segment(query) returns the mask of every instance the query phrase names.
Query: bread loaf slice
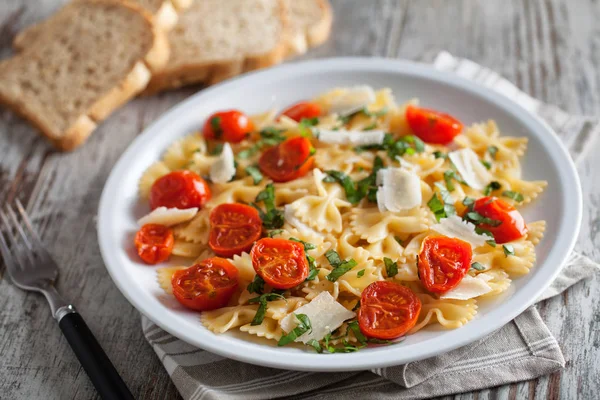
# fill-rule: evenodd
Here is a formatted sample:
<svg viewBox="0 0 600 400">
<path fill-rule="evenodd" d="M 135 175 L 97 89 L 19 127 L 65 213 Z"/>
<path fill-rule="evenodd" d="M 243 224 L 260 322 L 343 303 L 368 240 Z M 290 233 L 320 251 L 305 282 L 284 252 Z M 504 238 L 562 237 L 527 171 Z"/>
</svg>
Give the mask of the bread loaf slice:
<svg viewBox="0 0 600 400">
<path fill-rule="evenodd" d="M 285 0 L 201 0 L 195 2 L 184 12 L 180 16 L 177 24 L 168 34 L 171 55 L 167 65 L 153 76 L 145 94 L 198 82 L 214 83 L 249 70 L 270 66 L 283 60 L 286 51 L 285 34 L 287 26 L 287 12 Z"/>
<path fill-rule="evenodd" d="M 107 117 L 111 112 L 141 91 L 150 79 L 152 71 L 162 67 L 168 59 L 168 46 L 165 35 L 153 25 L 150 15 L 138 6 L 111 0 L 88 0 L 69 3 L 41 25 L 39 36 L 16 55 L 0 63 L 0 102 L 29 120 L 60 150 L 71 150 L 81 144 L 96 127 L 97 123 Z"/>
<path fill-rule="evenodd" d="M 152 15 L 154 24 L 159 28 L 167 31 L 173 27 L 176 23 L 178 18 L 178 12 L 180 12 L 189 6 L 193 0 L 114 0 L 138 5 Z M 17 34 L 13 41 L 13 47 L 16 51 L 20 51 L 34 42 L 39 35 L 39 32 L 43 30 L 44 25 L 48 23 L 47 20 L 28 27 Z M 88 1 L 86 0 L 73 0 L 76 1 Z"/>
<path fill-rule="evenodd" d="M 290 27 L 287 37 L 287 57 L 305 53 L 309 48 L 318 46 L 328 39 L 331 29 L 333 17 L 331 6 L 327 0 L 287 0 L 289 13 Z"/>
</svg>

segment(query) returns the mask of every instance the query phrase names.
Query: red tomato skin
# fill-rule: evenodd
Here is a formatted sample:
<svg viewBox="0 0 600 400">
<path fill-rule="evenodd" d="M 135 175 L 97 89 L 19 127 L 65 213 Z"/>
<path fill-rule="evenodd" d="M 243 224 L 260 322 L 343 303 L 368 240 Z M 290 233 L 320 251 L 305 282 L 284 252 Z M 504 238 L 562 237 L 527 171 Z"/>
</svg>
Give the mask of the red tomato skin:
<svg viewBox="0 0 600 400">
<path fill-rule="evenodd" d="M 216 255 L 229 258 L 250 250 L 256 240 L 260 239 L 262 231 L 262 221 L 256 209 L 250 206 L 242 204 L 220 204 L 212 210 L 209 218 L 211 226 L 209 236 L 209 245 Z M 227 239 L 236 238 L 236 234 L 238 236 L 233 245 L 226 243 Z M 245 239 L 239 242 L 239 236 Z"/>
<path fill-rule="evenodd" d="M 134 242 L 139 256 L 146 264 L 153 265 L 167 260 L 170 256 L 174 243 L 174 236 L 172 230 L 163 225 L 155 224 L 146 224 L 140 228 L 135 237 Z"/>
<path fill-rule="evenodd" d="M 236 267 L 227 260 L 218 257 L 214 257 L 202 261 L 186 269 L 177 271 L 173 274 L 172 279 L 173 294 L 179 302 L 187 308 L 198 311 L 207 311 L 212 310 L 226 306 L 238 287 L 238 271 Z M 193 281 L 197 284 L 205 288 L 205 293 L 191 293 L 184 288 L 188 281 Z M 208 283 L 211 279 L 216 280 L 227 280 L 221 286 L 216 288 Z M 220 271 L 224 274 L 220 276 Z"/>
<path fill-rule="evenodd" d="M 395 339 L 404 335 L 415 326 L 422 306 L 420 299 L 408 288 L 392 281 L 378 281 L 372 283 L 364 289 L 361 295 L 360 306 L 358 313 L 358 321 L 361 332 L 368 337 L 386 340 L 390 340 Z M 381 313 L 384 309 L 391 312 L 396 311 L 396 314 L 400 314 L 404 317 L 403 321 L 392 320 L 387 323 L 393 326 L 380 327 L 372 325 L 377 324 L 384 324 L 386 315 Z M 396 301 L 386 301 L 385 295 L 390 293 L 389 300 L 393 299 Z M 381 304 L 386 304 L 386 308 L 376 307 Z"/>
<path fill-rule="evenodd" d="M 153 210 L 159 207 L 175 208 L 182 209 L 198 207 L 196 208 L 202 208 L 207 201 L 211 199 L 211 191 L 206 181 L 193 172 L 185 171 L 174 171 L 162 177 L 155 181 L 151 188 L 150 195 L 150 206 Z"/>
<path fill-rule="evenodd" d="M 476 200 L 472 209 L 485 217 L 503 222 L 497 226 L 493 226 L 485 224 L 478 225 L 482 229 L 490 231 L 493 235 L 496 243 L 501 244 L 513 241 L 519 239 L 527 234 L 528 230 L 525 222 L 519 211 L 509 204 L 499 198 L 488 196 Z"/>
<path fill-rule="evenodd" d="M 313 149 L 309 139 L 299 136 L 288 139 L 278 145 L 266 150 L 261 156 L 259 160 L 259 167 L 261 171 L 275 182 L 281 183 L 290 181 L 306 175 L 312 168 L 314 164 L 314 158 L 311 153 Z"/>
<path fill-rule="evenodd" d="M 410 105 L 406 109 L 406 118 L 409 125 L 414 134 L 427 143 L 446 145 L 452 142 L 455 136 L 461 133 L 463 127 L 462 123 L 450 115 L 433 110 Z"/>
<path fill-rule="evenodd" d="M 278 289 L 289 289 L 298 285 L 304 281 L 308 275 L 309 269 L 305 254 L 303 244 L 285 239 L 263 238 L 256 242 L 251 251 L 252 264 L 255 271 L 264 281 L 272 287 Z M 280 268 L 278 271 L 277 267 L 284 268 L 288 266 L 295 271 L 295 276 L 286 276 L 282 274 Z M 279 253 L 277 263 L 268 258 L 268 254 L 272 249 L 276 249 Z M 274 273 L 267 273 L 265 263 L 269 266 L 273 266 Z M 288 264 L 293 261 L 292 265 Z"/>
<path fill-rule="evenodd" d="M 206 120 L 202 131 L 205 138 L 209 140 L 217 140 L 235 143 L 242 141 L 248 134 L 254 130 L 254 126 L 251 119 L 247 115 L 240 111 L 236 110 L 228 110 L 214 113 Z"/>
<path fill-rule="evenodd" d="M 472 249 L 470 244 L 464 241 L 454 238 L 433 235 L 427 237 L 423 240 L 418 258 L 418 266 L 419 276 L 422 283 L 429 292 L 441 294 L 446 292 L 456 287 L 466 274 L 471 265 L 472 253 Z"/>
<path fill-rule="evenodd" d="M 295 104 L 284 110 L 281 114 L 288 117 L 297 122 L 299 122 L 303 119 L 308 119 L 318 117 L 322 114 L 322 110 L 320 105 L 316 103 L 305 101 Z"/>
</svg>

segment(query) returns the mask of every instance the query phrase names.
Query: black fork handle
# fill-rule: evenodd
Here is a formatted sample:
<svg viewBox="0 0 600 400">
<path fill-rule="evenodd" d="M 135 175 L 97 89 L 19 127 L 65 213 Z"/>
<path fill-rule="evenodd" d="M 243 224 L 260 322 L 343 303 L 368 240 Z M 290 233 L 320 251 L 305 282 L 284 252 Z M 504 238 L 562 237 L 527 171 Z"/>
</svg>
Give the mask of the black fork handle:
<svg viewBox="0 0 600 400">
<path fill-rule="evenodd" d="M 81 315 L 76 312 L 70 312 L 60 318 L 59 325 L 63 333 L 81 364 L 100 395 L 104 399 L 116 400 L 127 399 L 135 399 L 106 354 L 88 327 Z"/>
</svg>

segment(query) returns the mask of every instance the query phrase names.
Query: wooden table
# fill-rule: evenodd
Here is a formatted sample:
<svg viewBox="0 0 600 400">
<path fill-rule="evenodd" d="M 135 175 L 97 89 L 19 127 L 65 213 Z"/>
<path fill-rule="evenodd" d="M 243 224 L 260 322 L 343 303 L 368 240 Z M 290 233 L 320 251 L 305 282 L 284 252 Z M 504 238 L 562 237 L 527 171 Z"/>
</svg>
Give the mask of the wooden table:
<svg viewBox="0 0 600 400">
<path fill-rule="evenodd" d="M 430 61 L 441 49 L 474 60 L 498 71 L 531 95 L 575 113 L 600 114 L 600 32 L 596 26 L 600 16 L 600 5 L 594 0 L 430 0 L 408 1 L 333 0 L 336 18 L 332 36 L 326 44 L 303 58 L 335 56 L 375 56 Z M 113 165 L 132 139 L 161 114 L 199 89 L 189 88 L 178 91 L 134 100 L 115 113 L 101 126 L 84 147 L 71 154 L 56 153 L 23 121 L 7 110 L 0 109 L 0 203 L 17 197 L 27 204 L 51 251 L 62 268 L 58 286 L 78 307 L 137 398 L 146 399 L 179 398 L 176 389 L 142 334 L 139 314 L 118 291 L 104 267 L 97 244 L 95 216 L 102 187 Z M 19 291 L 3 279 L 0 283 L 0 399 L 97 399 L 95 391 L 53 321 L 44 300 L 40 296 Z M 600 281 L 597 276 L 540 305 L 540 312 L 559 342 L 568 361 L 565 370 L 534 380 L 456 396 L 462 399 L 498 399 L 532 398 L 597 399 L 600 382 Z M 596 260 L 600 260 L 600 174 L 600 140 L 579 167 L 584 193 L 584 221 L 578 249 Z M 9 56 L 11 39 L 19 29 L 48 15 L 65 0 L 1 0 L 0 5 L 0 57 Z"/>
</svg>

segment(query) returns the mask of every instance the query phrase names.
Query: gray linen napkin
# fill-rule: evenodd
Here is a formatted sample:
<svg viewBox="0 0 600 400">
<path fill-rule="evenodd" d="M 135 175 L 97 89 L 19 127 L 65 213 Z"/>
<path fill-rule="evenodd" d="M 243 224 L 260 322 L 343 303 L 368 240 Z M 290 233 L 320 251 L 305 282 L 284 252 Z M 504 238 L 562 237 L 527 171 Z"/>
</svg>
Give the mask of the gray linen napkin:
<svg viewBox="0 0 600 400">
<path fill-rule="evenodd" d="M 325 373 L 296 372 L 256 366 L 228 359 L 194 347 L 170 335 L 142 316 L 144 335 L 157 354 L 184 399 L 261 399 L 282 397 L 300 399 L 344 399 L 350 396 L 363 399 L 421 399 L 481 389 L 535 378 L 552 372 L 563 367 L 565 362 L 558 344 L 533 306 L 502 328 L 479 341 L 439 356 L 398 366 L 359 372 Z M 469 60 L 456 58 L 442 51 L 433 63 L 436 68 L 454 73 L 505 94 L 528 110 L 539 115 L 555 129 L 575 160 L 579 159 L 600 128 L 600 120 L 585 117 L 569 115 L 556 107 L 536 101 L 496 73 Z M 590 277 L 600 266 L 584 256 L 572 253 L 560 275 L 538 301 L 557 295 L 579 281 Z M 473 379 L 474 374 L 485 377 L 485 379 Z"/>
</svg>

